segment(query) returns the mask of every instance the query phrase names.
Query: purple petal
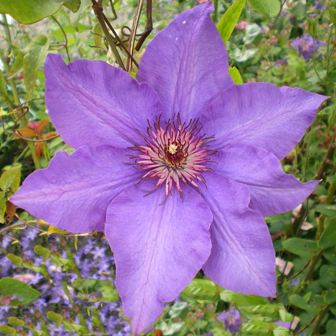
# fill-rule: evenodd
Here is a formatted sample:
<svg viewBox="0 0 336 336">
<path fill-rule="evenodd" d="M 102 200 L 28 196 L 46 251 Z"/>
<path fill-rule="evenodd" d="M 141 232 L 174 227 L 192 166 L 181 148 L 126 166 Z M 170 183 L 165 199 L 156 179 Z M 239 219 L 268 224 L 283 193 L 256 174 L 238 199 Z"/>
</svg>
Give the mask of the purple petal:
<svg viewBox="0 0 336 336">
<path fill-rule="evenodd" d="M 139 143 L 143 140 L 139 132 L 146 128 L 147 119 L 152 119 L 158 112 L 159 105 L 157 95 L 147 85 L 138 83 L 125 72 L 101 61 L 81 60 L 65 65 L 60 55 L 49 54 L 45 65 L 46 85 L 46 100 L 50 116 L 57 130 L 65 141 L 75 148 L 85 145 L 94 146 L 105 144 L 117 147 Z"/>
<path fill-rule="evenodd" d="M 281 327 L 285 328 L 290 329 L 291 325 L 291 322 L 276 321 L 275 324 Z"/>
<path fill-rule="evenodd" d="M 82 233 L 94 230 L 102 230 L 104 226 L 107 206 L 111 199 L 132 183 L 139 177 L 137 172 L 123 163 L 124 157 L 121 150 L 110 147 L 100 147 L 96 149 L 83 148 L 76 150 L 72 155 L 68 155 L 64 152 L 57 152 L 47 168 L 39 170 L 28 176 L 17 193 L 12 196 L 11 202 L 27 211 L 34 216 L 40 218 L 57 227 L 75 233 Z"/>
<path fill-rule="evenodd" d="M 199 5 L 177 16 L 168 27 L 158 34 L 148 46 L 144 55 L 141 60 L 140 67 L 137 77 L 140 82 L 146 82 L 157 91 L 165 107 L 165 115 L 168 119 L 174 114 L 180 114 L 183 120 L 187 120 L 196 116 L 199 109 L 211 98 L 219 92 L 233 84 L 228 72 L 228 60 L 226 50 L 215 26 L 212 22 L 209 15 L 213 9 L 213 5 L 208 1 L 205 5 Z"/>
<path fill-rule="evenodd" d="M 108 208 L 105 232 L 115 257 L 117 273 L 116 285 L 121 297 L 125 314 L 131 320 L 133 332 L 137 335 L 146 328 L 160 315 L 165 302 L 174 300 L 182 290 L 193 278 L 200 269 L 209 256 L 211 248 L 209 229 L 213 217 L 208 207 L 200 195 L 189 187 L 184 189 L 183 197 L 176 192 L 166 197 L 162 188 L 148 195 L 145 191 L 144 183 L 125 191 L 113 200 Z"/>
<path fill-rule="evenodd" d="M 266 83 L 250 83 L 232 87 L 216 97 L 203 111 L 203 123 L 205 130 L 210 134 L 215 134 L 218 145 L 221 146 L 240 143 L 263 148 L 274 153 L 277 157 L 282 158 L 297 144 L 304 134 L 305 131 L 315 118 L 317 110 L 321 103 L 328 97 L 306 91 L 302 89 L 285 87 L 279 88 L 274 85 Z"/>
<path fill-rule="evenodd" d="M 260 212 L 265 216 L 286 212 L 293 209 L 305 200 L 311 194 L 319 181 L 310 181 L 306 183 L 302 183 L 293 176 L 283 172 L 278 158 L 273 154 L 263 149 L 245 145 L 229 146 L 223 148 L 220 158 L 216 167 L 217 173 L 224 176 L 232 179 L 247 186 L 251 195 L 251 207 Z"/>
<path fill-rule="evenodd" d="M 202 189 L 202 194 L 207 201 L 213 213 L 214 218 L 214 222 L 211 227 L 211 233 L 212 247 L 211 254 L 203 269 L 210 278 L 222 287 L 245 294 L 250 294 L 275 297 L 276 276 L 275 278 L 275 254 L 271 238 L 267 227 L 261 215 L 255 211 L 248 208 L 250 200 L 248 189 L 247 187 L 214 174 L 209 174 L 206 179 L 207 188 Z"/>
</svg>

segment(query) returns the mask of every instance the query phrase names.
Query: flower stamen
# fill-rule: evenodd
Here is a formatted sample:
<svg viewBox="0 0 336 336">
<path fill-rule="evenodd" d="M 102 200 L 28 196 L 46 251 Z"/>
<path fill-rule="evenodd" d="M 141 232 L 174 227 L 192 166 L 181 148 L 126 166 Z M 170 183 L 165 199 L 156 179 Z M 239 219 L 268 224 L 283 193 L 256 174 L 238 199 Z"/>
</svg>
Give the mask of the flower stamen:
<svg viewBox="0 0 336 336">
<path fill-rule="evenodd" d="M 145 172 L 142 178 L 157 178 L 156 187 L 164 185 L 167 196 L 171 191 L 174 186 L 181 193 L 183 184 L 189 184 L 197 188 L 200 182 L 204 182 L 203 173 L 209 170 L 209 157 L 214 151 L 210 150 L 208 144 L 213 139 L 200 134 L 202 128 L 198 120 L 192 119 L 187 123 L 182 123 L 179 115 L 176 119 L 168 121 L 165 127 L 162 127 L 159 117 L 153 124 L 149 124 L 147 131 L 147 135 L 144 139 L 145 145 L 135 147 L 139 154 L 135 156 L 135 163 Z"/>
</svg>

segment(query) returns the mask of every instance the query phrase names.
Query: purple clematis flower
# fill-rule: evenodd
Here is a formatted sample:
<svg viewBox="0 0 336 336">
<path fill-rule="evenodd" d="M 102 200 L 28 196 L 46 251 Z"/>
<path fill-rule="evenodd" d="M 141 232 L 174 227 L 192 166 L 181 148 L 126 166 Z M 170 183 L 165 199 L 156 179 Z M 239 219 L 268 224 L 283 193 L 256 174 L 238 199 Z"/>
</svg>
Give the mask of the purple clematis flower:
<svg viewBox="0 0 336 336">
<path fill-rule="evenodd" d="M 312 181 L 304 184 L 282 171 L 280 161 L 302 137 L 306 129 L 313 121 L 317 108 L 327 97 L 295 88 L 284 87 L 280 88 L 268 83 L 251 83 L 235 86 L 229 76 L 226 50 L 210 17 L 212 5 L 208 2 L 181 14 L 150 43 L 142 59 L 136 81 L 125 72 L 100 61 L 81 60 L 65 65 L 59 55 L 49 55 L 45 66 L 46 84 L 46 101 L 52 121 L 65 142 L 76 150 L 71 155 L 61 152 L 56 153 L 48 168 L 36 171 L 28 177 L 11 201 L 18 206 L 62 229 L 78 233 L 94 230 L 104 230 L 114 255 L 116 266 L 116 285 L 121 297 L 125 314 L 131 321 L 133 332 L 137 335 L 148 327 L 160 315 L 165 302 L 174 300 L 200 269 L 220 286 L 243 293 L 275 297 L 275 254 L 264 216 L 285 212 L 295 207 L 311 193 L 318 182 Z"/>
<path fill-rule="evenodd" d="M 306 61 L 310 59 L 312 56 L 320 47 L 325 45 L 326 43 L 323 41 L 318 40 L 307 34 L 306 33 L 303 37 L 297 38 L 292 41 L 291 46 L 297 50 L 298 52 Z"/>
</svg>

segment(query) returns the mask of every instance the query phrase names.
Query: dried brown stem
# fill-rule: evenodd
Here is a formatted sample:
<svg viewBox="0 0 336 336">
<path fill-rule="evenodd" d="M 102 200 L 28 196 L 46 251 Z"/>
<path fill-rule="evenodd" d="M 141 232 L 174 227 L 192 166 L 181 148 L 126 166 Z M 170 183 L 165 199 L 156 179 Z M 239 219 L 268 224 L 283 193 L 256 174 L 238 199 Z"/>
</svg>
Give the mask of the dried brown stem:
<svg viewBox="0 0 336 336">
<path fill-rule="evenodd" d="M 140 36 L 135 48 L 138 52 L 139 51 L 144 42 L 148 36 L 149 36 L 153 29 L 152 12 L 152 0 L 147 0 L 146 3 L 146 18 L 147 18 L 145 30 Z"/>
<path fill-rule="evenodd" d="M 131 56 L 133 56 L 134 50 L 135 41 L 136 33 L 138 26 L 141 13 L 144 1 L 145 0 L 138 0 L 138 1 L 135 13 L 133 20 L 132 27 L 129 40 L 128 47 L 128 51 Z M 131 71 L 132 67 L 132 57 L 129 56 L 127 60 L 127 71 Z"/>
</svg>

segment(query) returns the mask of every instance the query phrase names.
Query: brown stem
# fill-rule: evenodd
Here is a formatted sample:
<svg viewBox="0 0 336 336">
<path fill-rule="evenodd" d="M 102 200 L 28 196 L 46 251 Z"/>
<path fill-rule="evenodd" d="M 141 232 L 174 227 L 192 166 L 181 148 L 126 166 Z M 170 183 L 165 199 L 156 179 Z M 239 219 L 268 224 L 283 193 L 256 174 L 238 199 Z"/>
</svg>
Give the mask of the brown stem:
<svg viewBox="0 0 336 336">
<path fill-rule="evenodd" d="M 141 13 L 144 1 L 145 0 L 138 0 L 138 1 L 135 13 L 133 20 L 131 32 L 129 40 L 128 49 L 129 54 L 133 57 L 135 41 L 136 33 L 138 26 Z M 127 62 L 127 71 L 131 71 L 132 67 L 132 57 L 128 57 Z"/>
<path fill-rule="evenodd" d="M 125 67 L 122 60 L 115 43 L 114 39 L 110 33 L 105 21 L 103 12 L 103 8 L 101 2 L 101 0 L 91 0 L 92 2 L 92 7 L 97 18 L 101 26 L 105 36 L 108 44 L 115 57 L 118 64 L 124 71 Z"/>
<path fill-rule="evenodd" d="M 138 51 L 139 51 L 144 42 L 148 36 L 149 36 L 153 29 L 152 12 L 152 0 L 147 0 L 146 3 L 146 16 L 147 20 L 146 23 L 145 30 L 141 35 L 136 45 L 135 49 Z"/>
<path fill-rule="evenodd" d="M 58 137 L 60 136 L 57 134 L 49 138 L 43 139 L 33 139 L 26 137 L 21 134 L 19 130 L 16 130 L 14 133 L 15 135 L 21 139 L 22 139 L 29 142 L 45 142 L 49 140 L 51 140 Z"/>
<path fill-rule="evenodd" d="M 102 15 L 102 16 L 106 24 L 111 31 L 113 35 L 113 37 L 117 40 L 118 44 L 119 47 L 125 52 L 127 56 L 131 57 L 133 62 L 137 67 L 139 66 L 135 59 L 133 57 L 129 52 L 127 48 L 125 47 L 124 43 L 120 38 L 111 24 L 103 12 Z"/>
</svg>

